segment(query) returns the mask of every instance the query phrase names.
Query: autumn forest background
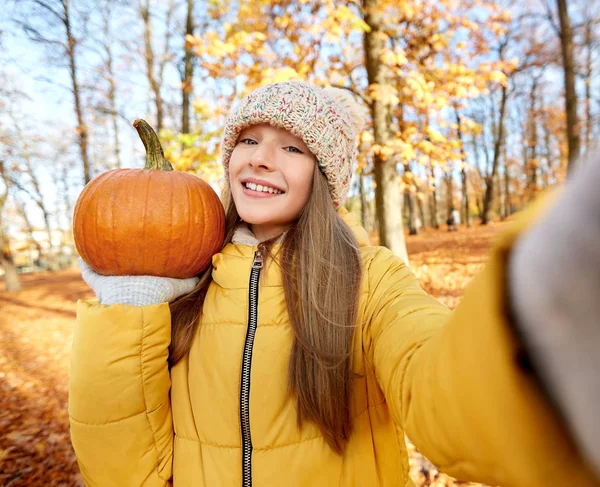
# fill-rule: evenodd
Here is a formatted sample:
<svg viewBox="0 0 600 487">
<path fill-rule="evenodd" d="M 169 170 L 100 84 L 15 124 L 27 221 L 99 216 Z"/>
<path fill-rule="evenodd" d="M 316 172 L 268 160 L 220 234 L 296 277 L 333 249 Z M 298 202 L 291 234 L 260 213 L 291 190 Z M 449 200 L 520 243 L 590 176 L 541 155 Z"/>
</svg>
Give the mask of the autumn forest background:
<svg viewBox="0 0 600 487">
<path fill-rule="evenodd" d="M 158 131 L 167 157 L 176 169 L 199 175 L 219 191 L 224 182 L 219 160 L 219 136 L 227 113 L 247 92 L 262 84 L 285 80 L 300 80 L 349 90 L 366 109 L 365 129 L 359 136 L 360 153 L 347 206 L 378 242 L 407 259 L 425 289 L 450 307 L 456 306 L 465 285 L 483 265 L 486 251 L 495 233 L 542 191 L 565 180 L 569 171 L 592 150 L 600 127 L 600 0 L 244 0 L 0 0 L 0 271 L 0 485 L 81 485 L 68 434 L 67 403 L 68 359 L 76 299 L 94 296 L 77 273 L 71 225 L 73 206 L 84 185 L 100 173 L 119 167 L 143 167 L 144 149 L 131 122 L 143 117 Z M 413 449 L 410 456 L 413 476 L 418 485 L 464 485 L 440 474 Z M 454 209 L 461 215 L 457 231 L 449 232 L 448 220 Z"/>
</svg>

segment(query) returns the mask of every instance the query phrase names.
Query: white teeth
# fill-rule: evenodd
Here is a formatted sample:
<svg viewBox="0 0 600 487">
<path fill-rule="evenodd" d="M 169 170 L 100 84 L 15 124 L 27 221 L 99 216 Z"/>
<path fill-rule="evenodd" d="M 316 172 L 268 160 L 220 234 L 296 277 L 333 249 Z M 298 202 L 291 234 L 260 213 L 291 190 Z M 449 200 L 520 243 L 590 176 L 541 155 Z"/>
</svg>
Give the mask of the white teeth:
<svg viewBox="0 0 600 487">
<path fill-rule="evenodd" d="M 277 195 L 282 194 L 282 191 L 276 189 L 271 187 L 260 185 L 261 184 L 257 185 L 254 183 L 249 182 L 245 183 L 246 188 L 256 191 L 261 192 L 266 192 Z"/>
</svg>

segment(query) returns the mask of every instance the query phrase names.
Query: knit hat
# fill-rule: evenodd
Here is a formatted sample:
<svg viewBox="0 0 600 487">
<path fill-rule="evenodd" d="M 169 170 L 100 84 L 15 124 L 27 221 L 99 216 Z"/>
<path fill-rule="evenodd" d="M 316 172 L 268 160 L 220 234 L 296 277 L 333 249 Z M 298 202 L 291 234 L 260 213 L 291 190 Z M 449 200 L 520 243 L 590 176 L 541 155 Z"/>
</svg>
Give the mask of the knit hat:
<svg viewBox="0 0 600 487">
<path fill-rule="evenodd" d="M 366 113 L 347 90 L 335 88 L 322 88 L 304 83 L 291 81 L 266 85 L 253 91 L 242 100 L 240 106 L 231 113 L 226 122 L 222 138 L 222 161 L 225 171 L 225 177 L 228 178 L 228 167 L 231 155 L 242 130 L 250 126 L 265 123 L 288 131 L 302 140 L 317 159 L 319 168 L 326 177 L 335 207 L 339 207 L 345 200 L 349 187 L 357 151 L 356 137 L 364 125 Z"/>
</svg>

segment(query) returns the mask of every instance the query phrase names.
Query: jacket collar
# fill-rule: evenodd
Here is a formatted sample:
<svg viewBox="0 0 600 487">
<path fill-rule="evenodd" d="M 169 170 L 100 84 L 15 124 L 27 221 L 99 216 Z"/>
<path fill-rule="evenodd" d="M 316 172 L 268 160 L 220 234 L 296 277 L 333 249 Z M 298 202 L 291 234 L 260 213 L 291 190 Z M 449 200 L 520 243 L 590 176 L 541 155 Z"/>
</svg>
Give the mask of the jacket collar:
<svg viewBox="0 0 600 487">
<path fill-rule="evenodd" d="M 260 242 L 255 236 L 249 228 L 246 222 L 241 222 L 236 229 L 231 239 L 231 243 L 245 245 L 254 246 L 258 246 Z M 282 242 L 284 233 L 278 239 L 277 243 Z"/>
<path fill-rule="evenodd" d="M 249 228 L 245 222 L 241 222 L 236 229 L 232 237 L 231 242 L 235 244 L 245 245 L 252 246 L 258 246 L 259 241 L 252 232 Z"/>
<path fill-rule="evenodd" d="M 225 289 L 233 289 L 248 288 L 253 259 L 260 243 L 245 223 L 241 223 L 237 228 L 230 243 L 219 253 L 214 255 L 212 259 L 213 270 L 212 277 L 216 284 Z M 281 243 L 276 243 L 272 250 L 276 256 L 274 260 L 269 259 L 261 274 L 261 287 L 273 287 L 282 286 L 282 281 L 277 254 L 281 247 Z M 364 228 L 358 225 L 353 215 L 347 212 L 346 208 L 341 208 L 338 212 L 344 221 L 350 226 L 356 239 L 361 247 L 370 245 L 368 235 Z"/>
</svg>

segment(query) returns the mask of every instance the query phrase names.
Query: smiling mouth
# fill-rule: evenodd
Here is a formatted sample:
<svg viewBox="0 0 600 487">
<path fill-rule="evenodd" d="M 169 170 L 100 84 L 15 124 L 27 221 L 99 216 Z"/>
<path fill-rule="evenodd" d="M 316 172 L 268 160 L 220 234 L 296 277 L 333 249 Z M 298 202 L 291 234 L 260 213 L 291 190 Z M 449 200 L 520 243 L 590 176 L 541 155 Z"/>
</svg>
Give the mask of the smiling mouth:
<svg viewBox="0 0 600 487">
<path fill-rule="evenodd" d="M 277 195 L 283 194 L 283 191 L 267 186 L 262 186 L 264 185 L 257 184 L 250 182 L 245 182 L 247 183 L 242 183 L 243 187 L 249 190 L 259 193 L 267 193 Z"/>
</svg>

